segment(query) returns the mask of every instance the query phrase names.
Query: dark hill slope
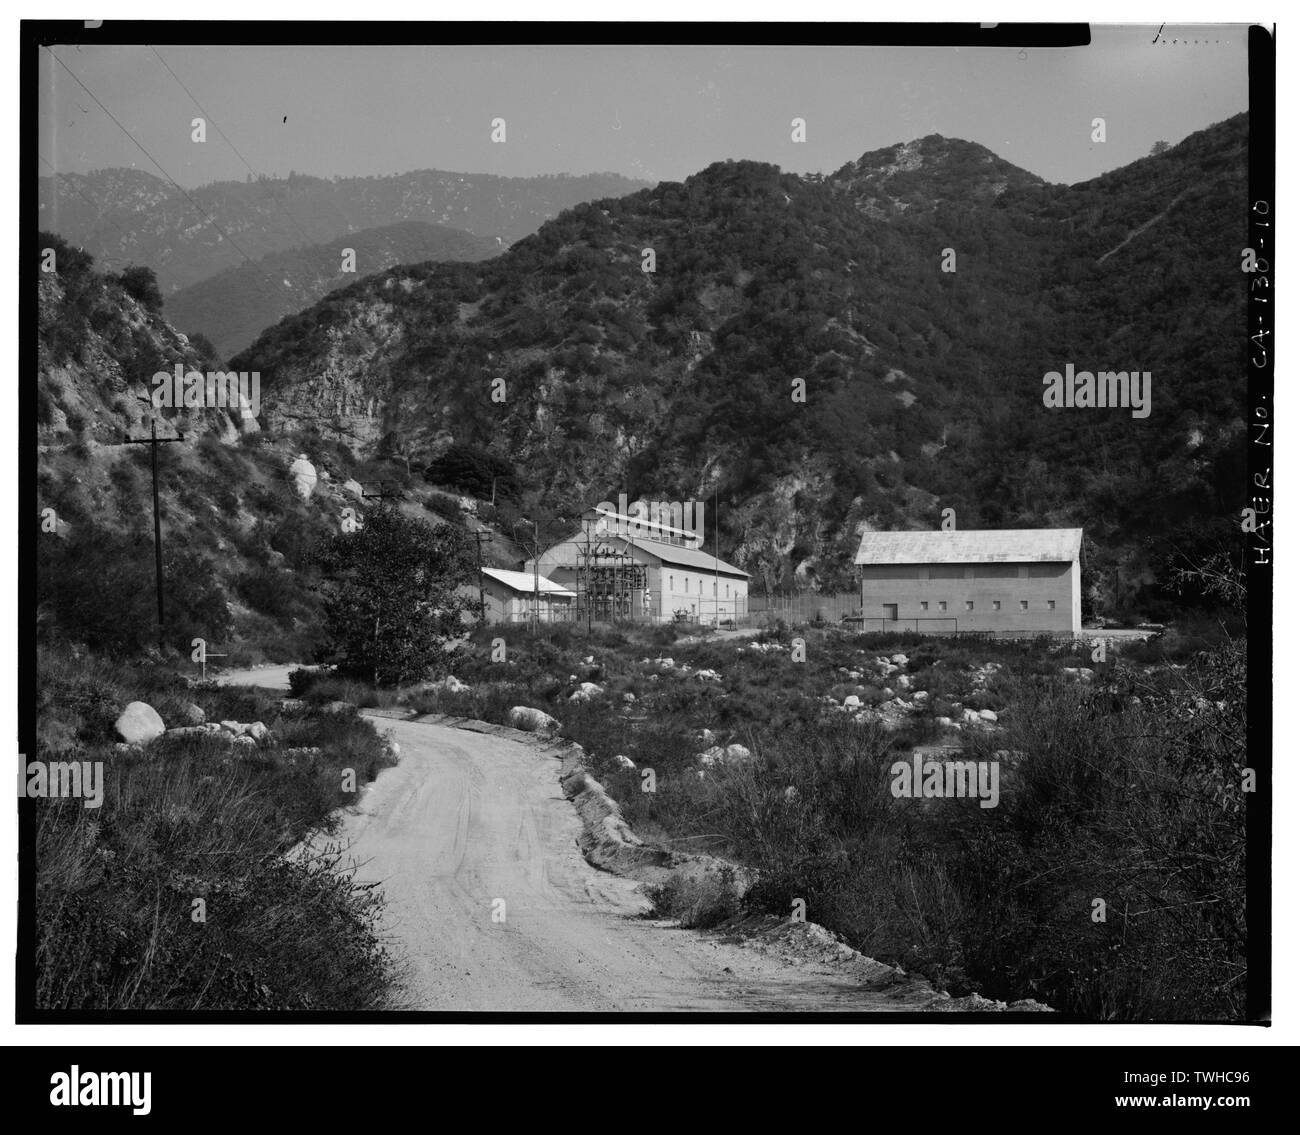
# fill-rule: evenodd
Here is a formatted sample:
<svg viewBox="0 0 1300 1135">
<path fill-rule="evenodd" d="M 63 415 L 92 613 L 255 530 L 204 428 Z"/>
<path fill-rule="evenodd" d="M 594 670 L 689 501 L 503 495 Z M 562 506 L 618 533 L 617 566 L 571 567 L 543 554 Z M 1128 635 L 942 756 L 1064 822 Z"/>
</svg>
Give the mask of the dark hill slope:
<svg viewBox="0 0 1300 1135">
<path fill-rule="evenodd" d="M 367 452 L 391 443 L 430 457 L 456 438 L 513 459 L 556 511 L 572 510 L 620 491 L 668 499 L 719 495 L 722 551 L 774 585 L 796 573 L 830 587 L 849 583 L 851 556 L 861 527 L 933 526 L 942 507 L 956 507 L 961 527 L 1083 524 L 1110 557 L 1142 570 L 1151 540 L 1239 507 L 1244 382 L 1242 248 L 1246 217 L 1243 116 L 1194 135 L 1172 150 L 1079 186 L 1049 186 L 968 144 L 935 138 L 869 155 L 831 178 L 802 178 L 756 162 L 721 162 L 686 180 L 569 210 L 488 263 L 400 267 L 339 290 L 262 337 L 247 354 L 265 374 L 270 429 L 311 428 Z M 1049 410 L 1042 405 L 1042 375 L 1072 362 L 1080 369 L 1151 370 L 1155 405 L 1147 420 L 1120 410 Z M 655 272 L 641 271 L 645 248 L 655 251 Z M 792 381 L 806 384 L 806 402 L 792 401 Z M 493 401 L 494 379 L 504 383 L 505 401 Z M 958 270 L 941 270 L 950 248 Z"/>
</svg>

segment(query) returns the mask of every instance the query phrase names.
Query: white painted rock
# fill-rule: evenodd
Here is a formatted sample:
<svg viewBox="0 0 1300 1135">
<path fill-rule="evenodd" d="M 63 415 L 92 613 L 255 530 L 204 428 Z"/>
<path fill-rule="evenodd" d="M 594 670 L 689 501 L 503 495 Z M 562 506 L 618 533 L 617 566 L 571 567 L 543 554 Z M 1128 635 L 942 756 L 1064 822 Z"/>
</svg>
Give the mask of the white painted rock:
<svg viewBox="0 0 1300 1135">
<path fill-rule="evenodd" d="M 469 691 L 471 687 L 453 675 L 447 675 L 436 681 L 424 684 L 422 689 L 457 694 Z"/>
<path fill-rule="evenodd" d="M 289 471 L 290 477 L 293 481 L 297 492 L 305 500 L 310 499 L 317 483 L 318 478 L 317 471 L 305 454 L 300 454 L 290 466 Z"/>
<path fill-rule="evenodd" d="M 602 687 L 597 684 L 589 682 L 582 682 L 577 690 L 569 697 L 568 701 L 589 701 L 599 696 L 604 692 Z"/>
<path fill-rule="evenodd" d="M 622 768 L 630 770 L 636 770 L 636 763 L 625 755 L 617 754 L 614 759 Z"/>
<path fill-rule="evenodd" d="M 695 677 L 703 681 L 712 681 L 721 682 L 722 676 L 717 672 L 710 669 L 703 669 L 696 672 Z"/>
<path fill-rule="evenodd" d="M 892 656 L 891 657 L 890 661 L 896 665 L 902 667 L 906 666 L 908 663 L 908 658 L 905 654 L 899 653 Z"/>
<path fill-rule="evenodd" d="M 988 722 L 997 722 L 998 716 L 996 712 L 989 709 L 983 709 L 979 711 L 978 715 L 981 720 Z"/>
<path fill-rule="evenodd" d="M 146 702 L 134 701 L 128 704 L 115 722 L 115 729 L 119 737 L 128 745 L 144 745 L 162 735 L 167 729 L 161 717 L 153 707 Z"/>
<path fill-rule="evenodd" d="M 509 722 L 512 727 L 525 731 L 537 732 L 558 731 L 561 724 L 552 716 L 534 707 L 516 706 L 509 711 Z"/>
<path fill-rule="evenodd" d="M 846 708 L 859 708 L 862 704 L 861 699 L 856 695 L 850 695 L 844 699 L 843 706 Z"/>
<path fill-rule="evenodd" d="M 363 489 L 362 485 L 353 479 L 349 479 L 343 483 L 342 489 L 347 492 L 352 494 L 358 498 L 363 496 Z"/>
</svg>

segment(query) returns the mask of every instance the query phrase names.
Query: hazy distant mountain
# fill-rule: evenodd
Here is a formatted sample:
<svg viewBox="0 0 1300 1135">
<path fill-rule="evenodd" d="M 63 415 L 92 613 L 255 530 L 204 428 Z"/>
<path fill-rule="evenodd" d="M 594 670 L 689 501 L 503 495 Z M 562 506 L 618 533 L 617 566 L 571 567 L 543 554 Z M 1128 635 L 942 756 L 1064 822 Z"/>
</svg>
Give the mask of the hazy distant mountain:
<svg viewBox="0 0 1300 1135">
<path fill-rule="evenodd" d="M 120 269 L 129 261 L 154 268 L 165 296 L 245 261 L 284 250 L 328 242 L 339 236 L 404 221 L 417 221 L 448 226 L 508 244 L 536 230 L 542 222 L 581 202 L 629 193 L 647 185 L 615 174 L 558 175 L 518 178 L 428 170 L 364 178 L 325 179 L 292 173 L 288 178 L 213 183 L 182 194 L 165 181 L 143 171 L 119 168 L 39 179 L 39 226 L 87 249 L 105 268 Z"/>
<path fill-rule="evenodd" d="M 397 264 L 430 261 L 476 261 L 498 255 L 505 247 L 498 238 L 479 237 L 457 229 L 415 221 L 410 221 L 343 235 L 327 243 L 270 254 L 251 264 L 242 263 L 166 297 L 165 314 L 171 324 L 188 333 L 201 332 L 214 344 L 223 359 L 249 346 L 257 336 L 284 316 L 306 308 L 333 289 Z M 353 272 L 342 271 L 345 248 L 354 251 Z"/>
</svg>

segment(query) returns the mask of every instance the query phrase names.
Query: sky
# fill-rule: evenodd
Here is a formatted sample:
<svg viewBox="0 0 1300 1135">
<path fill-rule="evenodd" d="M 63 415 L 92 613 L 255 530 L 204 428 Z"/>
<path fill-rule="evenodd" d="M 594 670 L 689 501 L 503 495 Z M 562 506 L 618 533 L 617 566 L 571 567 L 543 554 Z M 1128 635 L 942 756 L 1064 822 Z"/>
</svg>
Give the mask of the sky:
<svg viewBox="0 0 1300 1135">
<path fill-rule="evenodd" d="M 1080 182 L 1145 156 L 1158 139 L 1172 143 L 1248 108 L 1245 25 L 1134 25 L 1094 27 L 1092 45 L 1069 49 L 641 46 L 156 46 L 53 46 L 53 52 L 83 84 L 41 50 L 39 116 L 41 175 L 122 166 L 165 172 L 183 187 L 247 178 L 248 173 L 372 176 L 425 168 L 516 176 L 610 171 L 649 181 L 680 180 L 714 162 L 730 158 L 772 162 L 791 172 L 831 172 L 871 150 L 935 133 L 980 143 L 1005 159 L 1051 182 Z M 207 142 L 192 141 L 192 119 L 207 117 Z M 505 142 L 492 142 L 492 119 L 505 119 Z M 791 121 L 806 121 L 806 142 L 793 142 Z M 1105 142 L 1093 142 L 1095 118 L 1105 118 Z"/>
</svg>

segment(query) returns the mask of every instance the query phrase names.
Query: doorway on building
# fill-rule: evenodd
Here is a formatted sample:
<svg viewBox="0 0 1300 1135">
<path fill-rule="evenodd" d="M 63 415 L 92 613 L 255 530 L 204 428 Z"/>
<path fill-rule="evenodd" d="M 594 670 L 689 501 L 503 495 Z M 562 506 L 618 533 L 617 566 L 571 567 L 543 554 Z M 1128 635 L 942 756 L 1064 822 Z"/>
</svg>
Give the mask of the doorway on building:
<svg viewBox="0 0 1300 1135">
<path fill-rule="evenodd" d="M 885 621 L 898 621 L 898 604 L 883 604 L 884 617 Z"/>
</svg>

